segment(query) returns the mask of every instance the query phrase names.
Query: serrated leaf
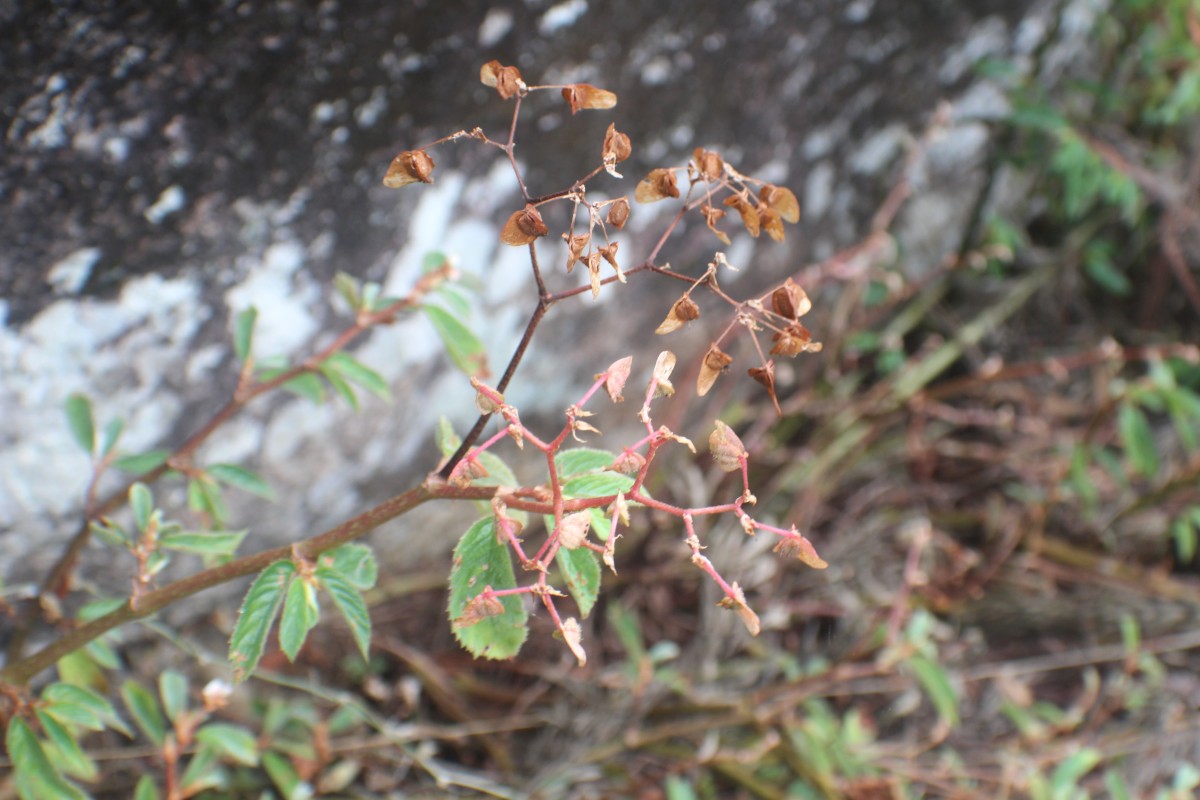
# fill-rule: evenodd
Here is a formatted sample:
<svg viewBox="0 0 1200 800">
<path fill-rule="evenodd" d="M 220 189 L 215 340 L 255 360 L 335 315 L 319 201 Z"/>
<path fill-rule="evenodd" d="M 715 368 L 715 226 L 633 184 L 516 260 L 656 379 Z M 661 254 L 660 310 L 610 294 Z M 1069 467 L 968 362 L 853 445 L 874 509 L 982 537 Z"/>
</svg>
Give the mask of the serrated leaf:
<svg viewBox="0 0 1200 800">
<path fill-rule="evenodd" d="M 323 362 L 322 367 L 333 370 L 354 384 L 358 385 L 387 402 L 391 402 L 391 394 L 389 386 L 380 374 L 348 354 L 344 352 L 336 352 Z"/>
<path fill-rule="evenodd" d="M 601 471 L 612 465 L 616 457 L 613 453 L 599 449 L 582 447 L 559 451 L 555 456 L 555 463 L 560 479 L 564 480 L 572 476 Z"/>
<path fill-rule="evenodd" d="M 85 754 L 74 735 L 60 722 L 42 709 L 37 709 L 36 715 L 44 733 L 55 752 L 48 754 L 50 761 L 62 771 L 73 777 L 88 781 L 96 779 L 98 773 L 95 763 Z"/>
<path fill-rule="evenodd" d="M 555 557 L 564 577 L 568 590 L 578 606 L 582 617 L 586 618 L 594 606 L 598 595 L 601 581 L 601 572 L 599 560 L 594 552 L 586 548 L 581 547 L 573 550 L 562 548 L 557 550 Z"/>
<path fill-rule="evenodd" d="M 157 701 L 152 693 L 131 678 L 122 685 L 121 696 L 135 724 L 151 741 L 160 746 L 164 743 L 166 731 L 165 722 Z"/>
<path fill-rule="evenodd" d="M 133 484 L 129 492 L 129 502 L 139 531 L 145 532 L 149 523 L 153 508 L 153 498 L 149 488 L 144 484 L 139 482 Z"/>
<path fill-rule="evenodd" d="M 282 605 L 287 588 L 296 571 L 295 566 L 289 561 L 278 561 L 266 567 L 250 587 L 240 609 L 238 620 L 230 644 L 229 659 L 234 668 L 234 681 L 241 681 L 257 666 L 262 655 L 271 626 Z"/>
<path fill-rule="evenodd" d="M 349 584 L 360 591 L 364 591 L 374 586 L 377 580 L 378 566 L 371 547 L 357 543 L 349 543 L 338 547 L 321 555 L 320 564 L 334 570 L 349 582 Z"/>
<path fill-rule="evenodd" d="M 186 677 L 177 671 L 168 669 L 161 673 L 158 680 L 159 692 L 167 718 L 172 722 L 176 722 L 181 714 L 187 709 L 188 701 L 188 682 Z"/>
<path fill-rule="evenodd" d="M 259 763 L 260 755 L 256 737 L 244 728 L 231 724 L 215 722 L 206 724 L 196 732 L 195 738 L 199 743 L 207 745 L 218 753 L 246 766 L 255 766 Z"/>
<path fill-rule="evenodd" d="M 251 306 L 238 314 L 235 320 L 234 343 L 236 358 L 242 362 L 246 362 L 250 357 L 252 352 L 253 332 L 257 317 L 257 311 L 255 307 Z"/>
<path fill-rule="evenodd" d="M 508 546 L 497 541 L 494 518 L 489 516 L 476 521 L 463 535 L 455 549 L 450 577 L 449 614 L 452 621 L 461 617 L 469 601 L 477 596 L 489 585 L 496 590 L 516 588 L 516 581 Z M 486 618 L 470 626 L 454 628 L 454 634 L 461 645 L 475 656 L 493 659 L 506 659 L 515 656 L 528 635 L 528 614 L 519 596 L 506 596 L 499 599 L 503 607 L 503 613 Z"/>
<path fill-rule="evenodd" d="M 225 484 L 269 500 L 275 500 L 275 494 L 269 483 L 256 473 L 243 467 L 233 464 L 218 463 L 207 467 L 206 472 L 214 478 Z"/>
<path fill-rule="evenodd" d="M 316 587 L 307 580 L 299 578 L 292 581 L 287 590 L 279 627 L 279 641 L 281 648 L 290 661 L 294 661 L 305 641 L 309 633 L 319 620 L 319 607 L 316 592 Z"/>
<path fill-rule="evenodd" d="M 160 548 L 211 556 L 228 556 L 234 554 L 248 532 L 244 531 L 229 532 L 218 531 L 216 532 L 176 532 L 163 535 L 159 542 Z"/>
<path fill-rule="evenodd" d="M 614 496 L 619 493 L 626 492 L 632 487 L 634 481 L 631 476 L 613 472 L 602 472 L 600 473 L 579 475 L 563 482 L 564 497 L 575 498 L 588 498 Z M 600 541 L 606 541 L 611 531 L 610 520 L 604 509 L 599 507 L 587 509 L 591 516 L 592 528 Z M 630 502 L 629 506 L 637 506 L 641 504 Z"/>
<path fill-rule="evenodd" d="M 957 696 L 944 669 L 940 665 L 921 655 L 914 655 L 907 660 L 906 664 L 921 685 L 939 715 L 948 725 L 955 726 L 959 721 Z"/>
<path fill-rule="evenodd" d="M 364 660 L 368 658 L 371 635 L 371 620 L 367 606 L 360 592 L 340 572 L 328 567 L 321 567 L 316 570 L 316 575 L 322 586 L 333 599 L 337 608 L 348 624 Z"/>
<path fill-rule="evenodd" d="M 25 720 L 15 716 L 9 723 L 5 741 L 8 757 L 15 768 L 18 786 L 29 789 L 22 796 L 44 800 L 87 800 L 86 795 L 60 775 L 53 766 L 33 731 Z"/>
<path fill-rule="evenodd" d="M 143 774 L 139 779 L 135 789 L 134 800 L 160 800 L 161 796 L 153 779 L 150 775 Z"/>
<path fill-rule="evenodd" d="M 170 455 L 172 451 L 159 449 L 139 454 L 132 454 L 119 457 L 112 462 L 112 466 L 117 469 L 128 473 L 140 475 L 150 471 L 164 463 Z"/>
<path fill-rule="evenodd" d="M 476 336 L 456 317 L 442 308 L 425 304 L 422 308 L 445 346 L 452 363 L 465 374 L 485 379 L 488 374 L 486 351 Z"/>
<path fill-rule="evenodd" d="M 94 420 L 90 398 L 77 392 L 68 397 L 65 403 L 65 412 L 71 433 L 76 442 L 85 453 L 92 455 L 95 451 L 95 431 Z"/>
<path fill-rule="evenodd" d="M 111 420 L 105 427 L 101 437 L 100 454 L 102 457 L 106 457 L 112 452 L 119 440 L 124 428 L 124 421 L 119 418 Z"/>
<path fill-rule="evenodd" d="M 107 699 L 88 688 L 60 682 L 52 684 L 43 691 L 41 697 L 46 711 L 65 723 L 76 724 L 94 731 L 103 730 L 106 726 L 120 731 L 127 736 L 132 736 L 132 732 L 119 716 Z"/>
<path fill-rule="evenodd" d="M 1119 413 L 1118 424 L 1126 453 L 1134 470 L 1145 477 L 1153 477 L 1159 470 L 1159 459 L 1149 422 L 1139 407 L 1127 402 L 1122 405 Z"/>
</svg>

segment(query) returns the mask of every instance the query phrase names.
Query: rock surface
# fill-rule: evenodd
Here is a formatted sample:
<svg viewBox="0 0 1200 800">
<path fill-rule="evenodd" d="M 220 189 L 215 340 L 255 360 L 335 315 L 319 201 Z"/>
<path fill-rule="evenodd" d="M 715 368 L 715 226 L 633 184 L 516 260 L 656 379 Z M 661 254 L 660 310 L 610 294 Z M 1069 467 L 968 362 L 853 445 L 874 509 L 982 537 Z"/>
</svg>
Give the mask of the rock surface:
<svg viewBox="0 0 1200 800">
<path fill-rule="evenodd" d="M 482 285 L 474 321 L 502 365 L 533 302 L 521 253 L 496 245 L 496 230 L 516 197 L 506 164 L 467 142 L 439 149 L 437 183 L 392 194 L 379 182 L 394 153 L 477 123 L 499 137 L 510 109 L 477 80 L 479 64 L 492 58 L 518 65 L 532 82 L 588 81 L 614 90 L 621 99 L 614 111 L 573 118 L 557 103 L 533 103 L 517 150 L 534 193 L 562 188 L 594 163 L 609 119 L 635 142 L 622 193 L 649 167 L 684 161 L 694 146 L 716 147 L 743 171 L 793 187 L 805 214 L 786 249 L 736 240 L 730 260 L 754 265 L 754 285 L 766 285 L 859 239 L 895 175 L 906 140 L 921 128 L 940 99 L 956 103 L 956 123 L 918 171 L 918 194 L 898 227 L 912 269 L 954 250 L 983 181 L 989 118 L 1004 112 L 1004 94 L 972 69 L 983 58 L 1028 59 L 1052 33 L 1076 48 L 1087 27 L 1062 25 L 1059 3 L 927 0 L 894 5 L 871 0 L 731 3 L 462 2 L 449 14 L 440 3 L 288 2 L 136 7 L 112 0 L 44 9 L 0 2 L 0 110 L 5 152 L 0 168 L 0 495 L 0 578 L 34 581 L 76 527 L 88 479 L 87 462 L 71 444 L 60 408 L 71 391 L 91 394 L 101 421 L 124 416 L 126 450 L 176 445 L 225 400 L 237 377 L 228 338 L 233 314 L 253 303 L 260 311 L 259 354 L 301 356 L 345 321 L 330 309 L 330 279 L 341 269 L 401 291 L 413 282 L 425 252 L 442 248 Z M 434 465 L 431 431 L 439 413 L 468 421 L 473 397 L 463 378 L 445 363 L 431 329 L 416 319 L 373 334 L 357 354 L 392 382 L 397 399 L 390 407 L 369 400 L 365 415 L 287 397 L 261 401 L 216 437 L 204 460 L 241 462 L 262 471 L 279 493 L 274 506 L 235 504 L 235 524 L 255 528 L 249 549 L 306 536 L 391 493 Z M 548 346 L 527 367 L 511 399 L 534 410 L 562 407 L 578 384 L 633 347 L 627 340 L 592 345 L 586 361 Z M 678 266 L 711 257 L 713 242 L 699 231 L 666 257 Z M 604 323 L 601 314 L 551 327 L 550 342 Z M 659 349 L 649 337 L 633 336 L 643 356 Z M 453 535 L 413 537 L 444 549 Z M 181 489 L 162 489 L 165 504 L 182 501 Z"/>
</svg>

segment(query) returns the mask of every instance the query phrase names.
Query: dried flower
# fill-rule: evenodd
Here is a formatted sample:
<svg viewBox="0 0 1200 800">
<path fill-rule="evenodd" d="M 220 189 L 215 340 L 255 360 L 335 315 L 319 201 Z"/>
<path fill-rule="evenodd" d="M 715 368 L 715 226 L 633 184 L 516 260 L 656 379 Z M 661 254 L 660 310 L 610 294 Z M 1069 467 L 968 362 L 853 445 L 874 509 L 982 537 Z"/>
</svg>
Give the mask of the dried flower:
<svg viewBox="0 0 1200 800">
<path fill-rule="evenodd" d="M 574 84 L 562 88 L 562 95 L 569 105 L 573 114 L 584 109 L 606 109 L 614 107 L 617 102 L 617 95 L 609 91 L 587 84 Z"/>
<path fill-rule="evenodd" d="M 506 222 L 501 232 L 501 241 L 506 244 L 514 246 L 528 245 L 539 237 L 547 235 L 548 230 L 538 209 L 533 206 L 526 206 L 524 209 L 513 213 Z"/>
<path fill-rule="evenodd" d="M 399 188 L 416 182 L 429 183 L 434 182 L 431 174 L 435 165 L 431 156 L 423 150 L 403 151 L 393 159 L 383 179 L 383 184 L 389 188 Z"/>
<path fill-rule="evenodd" d="M 672 332 L 682 327 L 687 322 L 699 318 L 700 314 L 699 307 L 689 295 L 685 294 L 674 303 L 669 313 L 662 323 L 655 330 L 655 334 L 664 334 Z"/>
<path fill-rule="evenodd" d="M 674 169 L 659 168 L 651 171 L 637 186 L 635 192 L 635 199 L 641 203 L 650 203 L 670 197 L 678 198 L 680 194 Z"/>
<path fill-rule="evenodd" d="M 714 343 L 705 354 L 697 381 L 697 395 L 702 396 L 706 395 L 719 375 L 732 361 L 732 357 L 725 353 Z"/>
</svg>

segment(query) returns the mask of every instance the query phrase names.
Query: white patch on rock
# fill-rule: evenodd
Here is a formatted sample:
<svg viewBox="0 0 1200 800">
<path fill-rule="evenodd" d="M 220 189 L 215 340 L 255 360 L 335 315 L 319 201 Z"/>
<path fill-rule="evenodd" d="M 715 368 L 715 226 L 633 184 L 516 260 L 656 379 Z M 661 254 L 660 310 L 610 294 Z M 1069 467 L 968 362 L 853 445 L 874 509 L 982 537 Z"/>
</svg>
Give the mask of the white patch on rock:
<svg viewBox="0 0 1200 800">
<path fill-rule="evenodd" d="M 305 248 L 298 242 L 289 240 L 270 246 L 260 262 L 247 258 L 239 260 L 247 280 L 227 291 L 225 299 L 233 315 L 253 305 L 259 310 L 254 339 L 254 350 L 257 357 L 293 354 L 311 338 L 317 327 L 312 311 L 320 293 L 316 285 L 298 272 L 305 262 Z"/>
<path fill-rule="evenodd" d="M 145 218 L 153 224 L 159 224 L 168 216 L 182 209 L 186 201 L 186 194 L 180 186 L 172 185 L 162 191 L 155 203 L 144 211 Z"/>
<path fill-rule="evenodd" d="M 491 48 L 504 38 L 512 30 L 514 19 L 512 12 L 506 9 L 493 8 L 489 10 L 479 28 L 477 36 L 479 45 L 484 48 Z"/>
<path fill-rule="evenodd" d="M 573 25 L 588 9 L 588 3 L 584 0 L 567 0 L 553 6 L 546 11 L 539 22 L 538 29 L 542 35 L 547 35 Z"/>
<path fill-rule="evenodd" d="M 52 266 L 47 273 L 47 280 L 57 294 L 77 294 L 87 281 L 102 252 L 99 247 L 84 247 L 73 252 Z"/>
<path fill-rule="evenodd" d="M 835 176 L 835 169 L 827 159 L 818 163 L 809 173 L 805 186 L 803 207 L 806 218 L 813 220 L 819 220 L 829 210 L 832 198 Z"/>
<path fill-rule="evenodd" d="M 862 174 L 874 175 L 879 173 L 892 162 L 900 150 L 907 134 L 903 126 L 894 123 L 871 135 L 848 159 L 848 165 L 852 171 Z"/>
<path fill-rule="evenodd" d="M 973 26 L 964 41 L 949 50 L 938 72 L 938 79 L 943 84 L 951 84 L 961 79 L 983 59 L 991 57 L 999 57 L 1005 53 L 1010 39 L 1008 27 L 1004 20 L 996 15 L 981 21 Z"/>
</svg>

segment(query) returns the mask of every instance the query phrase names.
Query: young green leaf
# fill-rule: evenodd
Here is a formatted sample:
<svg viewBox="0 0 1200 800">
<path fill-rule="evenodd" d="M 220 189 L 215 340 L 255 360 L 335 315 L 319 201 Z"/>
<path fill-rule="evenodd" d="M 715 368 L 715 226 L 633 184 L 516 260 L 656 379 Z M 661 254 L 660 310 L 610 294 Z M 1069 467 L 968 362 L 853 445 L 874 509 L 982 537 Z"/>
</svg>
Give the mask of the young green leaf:
<svg viewBox="0 0 1200 800">
<path fill-rule="evenodd" d="M 428 305 L 422 307 L 443 343 L 451 360 L 456 367 L 468 375 L 483 378 L 488 375 L 486 352 L 481 342 L 459 319 L 440 307 Z"/>
<path fill-rule="evenodd" d="M 145 532 L 148 526 L 153 509 L 153 498 L 149 489 L 145 484 L 138 482 L 132 485 L 129 492 L 129 502 L 134 515 L 136 525 L 141 532 Z"/>
<path fill-rule="evenodd" d="M 252 306 L 238 313 L 235 321 L 234 344 L 236 357 L 243 363 L 250 359 L 252 352 L 253 332 L 257 317 L 257 309 Z"/>
<path fill-rule="evenodd" d="M 561 451 L 555 455 L 555 463 L 560 479 L 564 480 L 573 476 L 588 473 L 600 472 L 613 464 L 616 456 L 610 452 L 593 448 L 580 447 Z"/>
<path fill-rule="evenodd" d="M 1142 410 L 1132 403 L 1127 402 L 1122 405 L 1119 413 L 1118 424 L 1127 455 L 1134 470 L 1145 477 L 1153 477 L 1159 470 L 1159 459 L 1152 432 L 1148 421 Z"/>
<path fill-rule="evenodd" d="M 448 418 L 443 415 L 439 419 L 438 426 L 435 433 L 435 438 L 439 451 L 443 457 L 449 457 L 454 453 L 461 444 L 461 439 L 454 430 L 452 424 Z"/>
<path fill-rule="evenodd" d="M 198 742 L 212 748 L 218 753 L 246 766 L 257 766 L 260 756 L 256 737 L 243 727 L 220 722 L 204 724 L 196 733 L 195 737 Z"/>
<path fill-rule="evenodd" d="M 167 718 L 172 722 L 176 722 L 182 713 L 187 710 L 188 700 L 188 682 L 186 677 L 177 671 L 169 669 L 159 674 L 159 692 Z"/>
<path fill-rule="evenodd" d="M 132 732 L 116 712 L 107 699 L 85 687 L 60 682 L 49 685 L 42 693 L 41 697 L 45 710 L 63 723 L 79 725 L 90 730 L 98 731 L 103 730 L 106 726 L 120 731 L 127 736 L 132 736 Z"/>
<path fill-rule="evenodd" d="M 357 396 L 349 382 L 335 369 L 327 363 L 321 363 L 318 368 L 336 394 L 342 397 L 350 408 L 357 413 L 361 409 Z"/>
<path fill-rule="evenodd" d="M 107 679 L 102 669 L 85 649 L 81 648 L 65 655 L 56 662 L 56 668 L 60 680 L 66 683 L 84 687 L 105 688 Z"/>
<path fill-rule="evenodd" d="M 15 716 L 9 723 L 5 740 L 7 755 L 15 769 L 17 786 L 23 797 L 50 800 L 87 800 L 87 796 L 75 786 L 62 777 L 53 765 L 27 722 Z"/>
<path fill-rule="evenodd" d="M 199 473 L 188 482 L 188 502 L 189 508 L 200 513 L 207 514 L 211 519 L 213 527 L 222 528 L 227 515 L 227 511 L 219 484 L 210 476 L 204 473 Z"/>
<path fill-rule="evenodd" d="M 281 648 L 290 661 L 294 661 L 312 628 L 316 625 L 319 619 L 319 606 L 317 597 L 316 586 L 305 579 L 300 578 L 292 581 L 287 591 L 279 627 L 279 640 Z"/>
<path fill-rule="evenodd" d="M 581 617 L 586 618 L 594 606 L 597 598 L 601 581 L 601 571 L 599 561 L 595 553 L 587 548 L 582 547 L 572 550 L 561 548 L 556 552 L 555 558 L 563 574 L 568 590 L 578 605 Z"/>
<path fill-rule="evenodd" d="M 110 421 L 105 427 L 101 439 L 100 454 L 103 458 L 109 456 L 118 442 L 123 431 L 124 423 L 122 419 L 117 418 Z"/>
<path fill-rule="evenodd" d="M 165 740 L 166 725 L 157 701 L 153 694 L 131 678 L 123 684 L 121 690 L 122 698 L 136 725 L 154 744 L 161 746 Z"/>
<path fill-rule="evenodd" d="M 320 557 L 319 562 L 323 567 L 333 570 L 343 577 L 350 585 L 359 590 L 367 590 L 375 585 L 378 573 L 378 566 L 372 551 L 368 546 L 357 543 L 349 543 L 326 552 Z"/>
<path fill-rule="evenodd" d="M 86 755 L 80 746 L 77 739 L 65 725 L 40 708 L 35 714 L 54 752 L 48 753 L 51 762 L 68 775 L 87 781 L 94 780 L 99 773 L 93 760 Z"/>
<path fill-rule="evenodd" d="M 181 788 L 181 794 L 186 797 L 196 796 L 205 789 L 216 788 L 220 787 L 222 783 L 219 767 L 219 756 L 211 747 L 201 746 L 192 757 L 180 780 Z"/>
<path fill-rule="evenodd" d="M 497 540 L 494 517 L 489 516 L 476 521 L 464 534 L 455 548 L 450 578 L 449 615 L 452 622 L 461 618 L 469 602 L 480 594 L 487 585 L 497 590 L 516 588 L 516 581 L 508 547 Z M 475 656 L 493 659 L 507 659 L 517 654 L 528 633 L 528 613 L 518 596 L 505 596 L 498 599 L 503 609 L 502 613 L 487 617 L 469 626 L 454 626 L 454 633 L 461 645 Z"/>
<path fill-rule="evenodd" d="M 153 450 L 145 453 L 127 455 L 116 458 L 112 463 L 113 467 L 121 471 L 137 475 L 143 474 L 163 464 L 172 453 L 167 450 Z"/>
<path fill-rule="evenodd" d="M 95 429 L 92 408 L 89 398 L 79 393 L 75 393 L 69 396 L 65 404 L 65 411 L 69 427 L 76 442 L 87 454 L 92 455 L 95 451 Z"/>
<path fill-rule="evenodd" d="M 285 800 L 305 800 L 314 796 L 312 788 L 302 780 L 289 759 L 280 753 L 268 750 L 262 754 L 263 765 L 268 775 Z"/>
<path fill-rule="evenodd" d="M 263 478 L 256 473 L 238 465 L 221 463 L 211 465 L 206 469 L 207 473 L 220 482 L 258 496 L 268 500 L 275 500 L 275 495 L 273 489 Z"/>
<path fill-rule="evenodd" d="M 363 306 L 360 284 L 359 280 L 344 271 L 338 271 L 334 278 L 334 288 L 347 304 L 351 310 L 356 312 Z"/>
<path fill-rule="evenodd" d="M 150 775 L 143 774 L 139 779 L 135 789 L 134 800 L 160 800 L 161 796 L 153 779 Z"/>
<path fill-rule="evenodd" d="M 1051 776 L 1051 786 L 1052 796 L 1056 798 L 1073 796 L 1069 793 L 1076 788 L 1080 780 L 1103 760 L 1101 753 L 1094 748 L 1086 747 L 1079 750 L 1059 763 Z"/>
<path fill-rule="evenodd" d="M 229 556 L 235 552 L 248 532 L 244 531 L 229 532 L 225 531 L 215 532 L 176 532 L 165 534 L 161 537 L 159 544 L 164 549 L 186 552 L 209 556 Z"/>
<path fill-rule="evenodd" d="M 922 655 L 912 655 L 905 663 L 921 685 L 942 720 L 952 726 L 958 725 L 959 720 L 957 695 L 944 669 L 938 664 Z"/>
<path fill-rule="evenodd" d="M 384 400 L 390 402 L 391 394 L 387 383 L 379 373 L 368 367 L 347 353 L 343 352 L 333 353 L 322 365 L 322 369 L 327 368 L 339 374 L 347 380 L 360 386 Z"/>
<path fill-rule="evenodd" d="M 235 681 L 241 681 L 256 667 L 262 655 L 271 626 L 282 604 L 288 586 L 295 574 L 297 568 L 289 561 L 278 561 L 265 568 L 251 585 L 243 602 L 230 644 L 229 659 L 234 668 Z"/>
<path fill-rule="evenodd" d="M 332 597 L 336 606 L 348 624 L 364 660 L 368 658 L 369 647 L 371 635 L 371 621 L 366 603 L 357 588 L 341 573 L 330 567 L 319 567 L 316 571 L 316 575 L 321 585 Z"/>
<path fill-rule="evenodd" d="M 291 379 L 283 384 L 281 388 L 310 400 L 317 405 L 325 401 L 325 389 L 317 375 L 309 372 L 305 372 Z"/>
</svg>

